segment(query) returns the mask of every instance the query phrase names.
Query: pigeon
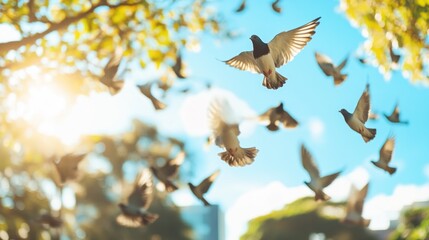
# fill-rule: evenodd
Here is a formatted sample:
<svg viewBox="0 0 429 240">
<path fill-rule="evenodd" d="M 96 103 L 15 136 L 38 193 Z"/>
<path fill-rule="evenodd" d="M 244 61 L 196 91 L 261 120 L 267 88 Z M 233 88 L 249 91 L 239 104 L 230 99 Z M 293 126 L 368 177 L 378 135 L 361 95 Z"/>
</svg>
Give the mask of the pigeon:
<svg viewBox="0 0 429 240">
<path fill-rule="evenodd" d="M 175 64 L 172 68 L 172 69 L 175 74 L 179 79 L 183 79 L 187 77 L 183 74 L 183 67 L 182 58 L 180 54 L 178 54 L 176 58 L 176 60 Z"/>
<path fill-rule="evenodd" d="M 43 213 L 45 214 L 41 214 L 38 219 L 38 222 L 51 228 L 59 228 L 63 225 L 63 221 L 60 217 L 56 217 L 48 213 Z"/>
<path fill-rule="evenodd" d="M 357 190 L 355 186 L 352 185 L 349 197 L 347 203 L 346 211 L 346 215 L 342 222 L 366 227 L 370 224 L 370 220 L 364 219 L 362 216 L 363 207 L 364 203 L 364 200 L 367 194 L 369 185 L 368 183 L 359 191 Z"/>
<path fill-rule="evenodd" d="M 240 5 L 235 11 L 235 12 L 239 13 L 237 12 L 242 12 L 246 7 L 246 0 L 242 0 L 241 4 Z"/>
<path fill-rule="evenodd" d="M 378 120 L 379 118 L 379 114 L 376 113 L 370 110 L 368 117 L 369 120 Z"/>
<path fill-rule="evenodd" d="M 152 103 L 155 109 L 157 110 L 161 110 L 165 108 L 166 106 L 167 105 L 160 101 L 152 95 L 151 89 L 153 82 L 151 82 L 143 85 L 139 85 L 138 87 L 141 93 L 147 97 Z"/>
<path fill-rule="evenodd" d="M 397 64 L 399 61 L 401 56 L 399 55 L 394 53 L 393 50 L 392 42 L 390 40 L 389 45 L 389 54 L 391 59 L 394 64 Z"/>
<path fill-rule="evenodd" d="M 77 179 L 79 174 L 78 167 L 79 163 L 85 158 L 86 154 L 87 153 L 83 154 L 67 154 L 61 157 L 59 161 L 53 161 L 60 179 L 60 183 L 63 184 L 68 181 Z"/>
<path fill-rule="evenodd" d="M 273 11 L 274 11 L 278 13 L 281 13 L 282 10 L 278 5 L 280 1 L 281 0 L 276 0 L 271 4 Z"/>
<path fill-rule="evenodd" d="M 393 151 L 395 146 L 395 138 L 393 137 L 388 137 L 380 150 L 379 156 L 379 160 L 377 161 L 371 161 L 375 166 L 386 171 L 387 172 L 391 175 L 395 173 L 397 169 L 388 165 L 391 160 Z"/>
<path fill-rule="evenodd" d="M 401 121 L 400 118 L 400 114 L 399 110 L 398 103 L 397 103 L 394 108 L 393 112 L 389 115 L 385 114 L 384 115 L 388 121 L 392 122 L 393 123 L 407 124 L 410 122 L 406 121 Z"/>
<path fill-rule="evenodd" d="M 167 192 L 172 192 L 178 189 L 178 188 L 170 179 L 177 175 L 179 168 L 184 161 L 185 157 L 185 152 L 181 151 L 180 151 L 175 158 L 166 162 L 163 166 L 158 168 L 153 166 L 150 167 L 151 170 L 156 177 L 160 181 L 163 183 Z"/>
<path fill-rule="evenodd" d="M 269 89 L 277 89 L 283 86 L 287 78 L 276 72 L 276 69 L 292 60 L 304 47 L 312 38 L 315 33 L 315 29 L 319 24 L 319 17 L 304 25 L 286 32 L 282 32 L 276 35 L 268 44 L 263 42 L 257 35 L 252 35 L 250 39 L 253 45 L 253 51 L 245 51 L 230 59 L 224 62 L 229 65 L 238 69 L 260 74 L 264 74 L 263 85 Z"/>
<path fill-rule="evenodd" d="M 310 182 L 304 182 L 315 194 L 315 199 L 316 201 L 320 200 L 325 201 L 329 200 L 331 197 L 324 193 L 323 189 L 328 186 L 338 177 L 341 172 L 340 171 L 320 178 L 319 170 L 311 155 L 302 143 L 301 150 L 301 156 L 302 164 L 304 168 L 309 174 L 311 179 Z"/>
<path fill-rule="evenodd" d="M 366 128 L 364 124 L 368 119 L 370 105 L 369 84 L 367 84 L 365 90 L 362 94 L 353 113 L 349 113 L 346 109 L 342 109 L 339 111 L 343 116 L 346 122 L 351 129 L 357 132 L 361 135 L 365 142 L 367 142 L 371 140 L 375 137 L 376 133 L 376 129 Z"/>
<path fill-rule="evenodd" d="M 347 63 L 348 57 L 345 58 L 338 66 L 334 66 L 332 60 L 327 56 L 316 52 L 315 54 L 316 60 L 318 64 L 326 76 L 332 76 L 334 80 L 334 85 L 337 86 L 344 82 L 344 81 L 347 77 L 347 74 L 342 74 L 341 71 Z"/>
<path fill-rule="evenodd" d="M 204 203 L 205 206 L 210 206 L 211 204 L 205 199 L 203 195 L 208 191 L 212 184 L 219 174 L 220 172 L 220 170 L 218 170 L 203 180 L 199 185 L 195 186 L 191 183 L 188 183 L 189 186 L 193 194 Z"/>
<path fill-rule="evenodd" d="M 134 188 L 132 192 L 128 197 L 127 204 L 121 203 L 118 205 L 121 211 L 121 214 L 117 216 L 116 220 L 118 224 L 123 226 L 136 228 L 137 227 L 145 226 L 152 223 L 158 219 L 160 215 L 151 213 L 147 211 L 150 206 L 153 199 L 153 185 L 152 176 L 149 170 L 145 169 L 139 173 L 135 179 Z"/>
<path fill-rule="evenodd" d="M 119 92 L 122 88 L 124 84 L 124 81 L 120 80 L 118 80 L 114 81 L 118 71 L 120 63 L 122 59 L 122 55 L 121 51 L 116 51 L 109 60 L 105 67 L 104 68 L 104 73 L 100 80 L 101 83 L 108 87 L 109 91 L 111 94 L 115 94 Z"/>
<path fill-rule="evenodd" d="M 259 150 L 254 147 L 248 148 L 242 148 L 238 139 L 240 132 L 238 123 L 227 123 L 224 119 L 225 116 L 222 113 L 222 108 L 219 102 L 215 101 L 211 103 L 209 110 L 209 117 L 210 125 L 213 135 L 212 137 L 215 139 L 215 143 L 217 146 L 225 148 L 226 151 L 218 154 L 221 158 L 224 161 L 231 166 L 244 166 L 253 163 L 256 156 Z"/>
<path fill-rule="evenodd" d="M 268 109 L 268 110 L 259 116 L 259 120 L 262 121 L 269 121 L 269 123 L 266 127 L 271 131 L 276 131 L 280 128 L 277 126 L 281 123 L 286 128 L 294 128 L 298 126 L 298 122 L 287 112 L 285 111 L 283 107 L 283 103 L 280 103 L 279 106 Z"/>
</svg>

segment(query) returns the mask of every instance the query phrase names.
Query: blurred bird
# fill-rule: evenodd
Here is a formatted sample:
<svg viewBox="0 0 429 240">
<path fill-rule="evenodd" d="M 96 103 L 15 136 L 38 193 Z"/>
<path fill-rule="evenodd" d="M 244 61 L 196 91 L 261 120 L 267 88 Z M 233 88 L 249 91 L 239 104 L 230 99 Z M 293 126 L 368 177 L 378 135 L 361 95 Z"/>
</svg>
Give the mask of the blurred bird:
<svg viewBox="0 0 429 240">
<path fill-rule="evenodd" d="M 315 54 L 316 60 L 318 64 L 326 76 L 332 76 L 334 80 L 334 85 L 337 86 L 341 84 L 347 77 L 347 74 L 342 74 L 341 71 L 347 63 L 348 57 L 345 58 L 338 66 L 334 66 L 332 60 L 327 56 L 316 52 Z"/>
<path fill-rule="evenodd" d="M 398 105 L 398 103 L 396 103 L 396 104 L 393 111 L 390 115 L 384 114 L 384 115 L 388 121 L 393 122 L 391 123 L 396 123 L 407 124 L 410 122 L 406 121 L 401 121 L 400 118 L 400 113 Z"/>
<path fill-rule="evenodd" d="M 151 82 L 143 85 L 139 85 L 138 87 L 141 93 L 145 96 L 151 101 L 153 105 L 156 110 L 161 110 L 165 108 L 166 106 L 166 104 L 165 104 L 160 101 L 155 97 L 152 95 L 152 91 L 151 90 L 153 82 Z"/>
<path fill-rule="evenodd" d="M 304 182 L 315 194 L 315 201 L 319 200 L 326 201 L 330 199 L 331 197 L 324 193 L 323 189 L 331 184 L 339 175 L 341 171 L 331 174 L 327 176 L 321 177 L 320 176 L 319 170 L 311 155 L 302 143 L 301 150 L 301 158 L 302 164 L 304 168 L 309 174 L 311 179 L 310 182 Z"/>
<path fill-rule="evenodd" d="M 365 142 L 367 142 L 371 140 L 375 137 L 376 133 L 376 129 L 366 128 L 364 124 L 368 119 L 370 105 L 369 84 L 367 84 L 365 90 L 362 94 L 353 113 L 349 113 L 346 109 L 342 109 L 339 111 L 343 116 L 346 122 L 351 129 L 357 132 L 361 135 Z"/>
<path fill-rule="evenodd" d="M 211 204 L 204 198 L 204 194 L 208 191 L 212 184 L 219 174 L 220 172 L 220 170 L 218 170 L 203 180 L 199 185 L 195 186 L 191 183 L 188 183 L 189 186 L 192 192 L 197 198 L 203 202 L 205 206 L 210 206 Z"/>
<path fill-rule="evenodd" d="M 175 158 L 166 162 L 163 166 L 158 168 L 153 166 L 149 167 L 158 180 L 162 182 L 164 185 L 167 192 L 172 192 L 178 189 L 178 188 L 170 179 L 177 175 L 180 167 L 184 161 L 185 157 L 185 152 L 181 151 L 180 151 Z"/>
<path fill-rule="evenodd" d="M 115 94 L 121 90 L 124 84 L 124 81 L 120 80 L 115 80 L 119 67 L 120 64 L 122 60 L 122 51 L 118 50 L 113 54 L 104 68 L 104 75 L 101 77 L 100 82 L 107 86 L 111 94 Z"/>
<path fill-rule="evenodd" d="M 287 78 L 279 74 L 276 69 L 292 60 L 312 38 L 315 32 L 315 28 L 319 25 L 319 17 L 304 25 L 286 32 L 282 32 L 276 35 L 268 44 L 263 42 L 257 35 L 252 35 L 250 39 L 253 45 L 253 51 L 245 51 L 234 57 L 224 62 L 229 65 L 238 69 L 260 74 L 264 74 L 263 85 L 269 89 L 277 89 L 283 86 Z"/>
<path fill-rule="evenodd" d="M 298 122 L 287 112 L 285 111 L 283 107 L 283 103 L 280 103 L 279 106 L 268 109 L 268 110 L 259 116 L 259 120 L 262 121 L 269 121 L 269 123 L 266 127 L 271 131 L 276 131 L 280 128 L 277 126 L 281 123 L 286 128 L 294 128 L 298 126 Z"/>
<path fill-rule="evenodd" d="M 160 215 L 151 213 L 147 211 L 151 204 L 153 199 L 153 185 L 152 176 L 149 170 L 145 169 L 139 173 L 135 179 L 134 188 L 132 192 L 129 196 L 127 200 L 127 204 L 121 203 L 118 205 L 122 213 L 118 215 L 116 219 L 117 223 L 123 226 L 130 227 L 136 227 L 145 226 L 152 223 L 158 219 Z"/>
<path fill-rule="evenodd" d="M 377 113 L 373 112 L 370 110 L 369 112 L 368 119 L 371 120 L 378 120 L 379 119 L 379 115 Z"/>
<path fill-rule="evenodd" d="M 63 221 L 60 217 L 56 217 L 48 213 L 43 213 L 45 214 L 41 214 L 38 219 L 38 222 L 51 228 L 59 228 L 63 225 Z"/>
<path fill-rule="evenodd" d="M 59 161 L 54 160 L 54 158 L 51 158 L 56 168 L 60 180 L 60 184 L 63 184 L 68 181 L 77 179 L 79 174 L 78 167 L 79 163 L 85 158 L 86 154 L 87 153 L 83 154 L 67 154 L 61 157 Z"/>
<path fill-rule="evenodd" d="M 393 47 L 392 42 L 391 40 L 389 43 L 389 54 L 391 59 L 393 63 L 397 64 L 399 61 L 401 56 L 397 54 L 396 55 L 393 51 Z"/>
<path fill-rule="evenodd" d="M 175 64 L 172 68 L 172 69 L 175 74 L 179 79 L 183 79 L 187 77 L 183 74 L 183 67 L 182 58 L 181 54 L 178 54 L 176 58 L 176 60 Z"/>
<path fill-rule="evenodd" d="M 242 0 L 241 4 L 240 5 L 235 11 L 236 12 L 241 12 L 245 9 L 246 5 L 246 0 Z"/>
<path fill-rule="evenodd" d="M 395 138 L 393 137 L 388 137 L 380 150 L 379 156 L 379 160 L 377 161 L 371 161 L 375 166 L 386 171 L 387 172 L 391 175 L 395 173 L 397 169 L 389 166 L 389 162 L 391 161 L 392 156 L 395 145 Z"/>
<path fill-rule="evenodd" d="M 357 57 L 358 61 L 362 64 L 367 64 L 368 63 L 368 59 L 367 61 L 366 59 L 361 57 Z"/>
<path fill-rule="evenodd" d="M 273 10 L 278 13 L 281 13 L 282 10 L 278 5 L 280 1 L 281 0 L 275 0 L 272 4 L 272 6 L 271 4 Z"/>
<path fill-rule="evenodd" d="M 351 189 L 349 197 L 347 202 L 346 215 L 342 222 L 366 227 L 370 224 L 370 220 L 364 219 L 362 216 L 364 201 L 365 198 L 367 194 L 368 190 L 369 183 L 367 183 L 359 192 L 353 184 L 351 187 Z"/>
<path fill-rule="evenodd" d="M 227 150 L 218 154 L 220 158 L 231 166 L 242 166 L 247 165 L 253 163 L 254 159 L 259 151 L 255 147 L 247 148 L 242 148 L 239 143 L 238 136 L 240 132 L 238 123 L 228 123 L 223 119 L 227 116 L 223 116 L 221 111 L 222 107 L 218 102 L 215 101 L 210 104 L 209 110 L 209 114 L 210 126 L 215 140 L 215 144 L 220 147 L 223 147 Z"/>
</svg>

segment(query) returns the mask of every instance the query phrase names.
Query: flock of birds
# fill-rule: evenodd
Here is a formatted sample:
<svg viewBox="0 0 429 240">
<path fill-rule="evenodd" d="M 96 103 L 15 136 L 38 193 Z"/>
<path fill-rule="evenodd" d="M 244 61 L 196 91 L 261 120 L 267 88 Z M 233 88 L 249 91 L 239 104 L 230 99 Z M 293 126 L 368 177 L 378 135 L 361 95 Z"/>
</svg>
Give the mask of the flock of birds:
<svg viewBox="0 0 429 240">
<path fill-rule="evenodd" d="M 277 89 L 283 86 L 287 79 L 275 70 L 289 62 L 301 51 L 312 38 L 319 23 L 320 17 L 297 28 L 277 34 L 270 42 L 265 43 L 256 35 L 250 36 L 253 46 L 253 51 L 245 51 L 224 62 L 235 68 L 263 75 L 262 85 L 269 89 Z M 167 192 L 172 192 L 178 189 L 173 180 L 185 158 L 185 154 L 182 150 L 174 159 L 168 161 L 162 166 L 153 166 L 140 172 L 136 177 L 132 191 L 127 198 L 127 202 L 119 204 L 121 214 L 117 216 L 117 222 L 123 226 L 134 227 L 145 226 L 157 220 L 159 215 L 148 211 L 152 202 L 154 193 L 153 175 L 164 185 Z M 258 151 L 257 147 L 241 148 L 238 136 L 240 135 L 239 122 L 232 122 L 227 119 L 224 112 L 229 103 L 213 100 L 209 106 L 208 115 L 214 143 L 225 150 L 217 155 L 230 166 L 245 166 L 253 163 Z M 360 134 L 364 141 L 368 142 L 376 136 L 376 129 L 366 127 L 365 123 L 374 114 L 370 112 L 370 100 L 369 85 L 368 83 L 352 113 L 343 108 L 339 111 L 342 115 L 347 125 L 354 131 Z M 301 145 L 301 159 L 303 168 L 307 171 L 310 177 L 310 181 L 305 183 L 314 193 L 315 200 L 326 201 L 331 198 L 322 190 L 329 185 L 340 175 L 341 171 L 325 176 L 320 176 L 318 167 L 310 153 L 304 145 Z M 363 204 L 368 190 L 368 184 L 359 190 L 352 186 L 347 205 L 347 213 L 343 221 L 368 227 L 369 221 L 362 217 Z M 271 131 L 278 131 L 281 124 L 286 128 L 295 128 L 299 123 L 284 109 L 283 102 L 280 105 L 269 109 L 257 117 L 260 122 L 268 122 L 266 128 Z M 77 177 L 78 165 L 86 156 L 69 154 L 53 161 L 60 176 L 60 180 L 62 184 Z M 339 85 L 348 77 L 341 72 L 347 62 L 347 58 L 336 67 L 330 58 L 320 53 L 315 53 L 315 59 L 325 75 L 333 78 L 335 85 Z M 100 81 L 115 93 L 122 88 L 123 81 L 113 81 L 119 66 L 120 59 L 119 54 L 111 57 L 104 70 L 105 74 Z M 395 173 L 396 168 L 389 165 L 395 145 L 395 137 L 389 136 L 381 148 L 378 161 L 371 161 L 377 167 L 391 174 Z M 204 197 L 219 174 L 218 169 L 196 186 L 188 182 L 191 192 L 206 206 L 211 205 Z M 140 91 L 151 100 L 156 110 L 164 109 L 165 105 L 151 94 L 152 83 L 139 86 Z M 392 123 L 408 123 L 401 120 L 398 105 L 396 105 L 392 114 L 384 116 Z M 181 60 L 179 56 L 173 70 L 179 78 L 181 69 Z M 59 220 L 46 215 L 41 219 L 47 223 Z M 60 224 L 49 224 L 53 227 Z"/>
</svg>

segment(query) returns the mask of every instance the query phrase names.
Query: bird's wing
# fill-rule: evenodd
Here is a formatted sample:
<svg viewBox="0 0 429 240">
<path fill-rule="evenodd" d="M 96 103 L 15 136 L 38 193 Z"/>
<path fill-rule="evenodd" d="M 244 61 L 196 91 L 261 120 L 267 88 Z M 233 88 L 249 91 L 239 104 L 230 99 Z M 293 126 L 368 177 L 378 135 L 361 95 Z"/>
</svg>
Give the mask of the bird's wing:
<svg viewBox="0 0 429 240">
<path fill-rule="evenodd" d="M 390 162 L 391 160 L 394 147 L 395 143 L 395 138 L 393 137 L 387 138 L 380 150 L 380 160 L 386 163 L 386 164 Z"/>
<path fill-rule="evenodd" d="M 293 59 L 312 38 L 310 37 L 315 33 L 315 29 L 319 24 L 320 17 L 315 19 L 304 25 L 286 32 L 282 32 L 276 35 L 268 44 L 268 45 L 276 67 L 280 67 Z"/>
<path fill-rule="evenodd" d="M 259 121 L 269 121 L 271 113 L 275 110 L 275 108 L 271 108 L 269 109 L 263 113 L 258 116 Z"/>
<path fill-rule="evenodd" d="M 121 60 L 122 60 L 122 53 L 118 51 L 116 51 L 111 57 L 108 62 L 104 68 L 104 73 L 100 80 L 101 82 L 102 83 L 109 87 L 111 87 L 112 84 L 114 79 L 117 74 Z"/>
<path fill-rule="evenodd" d="M 368 85 L 367 83 L 365 91 L 362 94 L 357 104 L 353 113 L 353 115 L 359 119 L 362 123 L 365 123 L 368 119 L 369 112 L 370 106 L 369 83 Z"/>
<path fill-rule="evenodd" d="M 236 56 L 224 62 L 229 65 L 238 69 L 243 70 L 249 71 L 253 73 L 261 73 L 261 71 L 259 68 L 253 55 L 253 51 L 246 51 L 242 52 Z"/>
<path fill-rule="evenodd" d="M 399 121 L 399 113 L 400 115 L 399 111 L 399 107 L 398 104 L 396 104 L 394 109 L 390 117 L 391 119 L 395 119 L 395 120 Z"/>
<path fill-rule="evenodd" d="M 355 211 L 361 215 L 363 211 L 364 200 L 366 196 L 368 191 L 369 183 L 367 183 L 361 190 L 356 193 Z"/>
<path fill-rule="evenodd" d="M 146 84 L 138 86 L 141 93 L 145 96 L 151 101 L 153 105 L 156 110 L 161 110 L 165 108 L 166 106 L 166 104 L 165 104 L 152 95 L 151 89 L 153 82 L 151 82 Z"/>
<path fill-rule="evenodd" d="M 147 209 L 150 205 L 153 199 L 153 184 L 151 172 L 147 169 L 145 169 L 139 173 L 135 179 L 134 188 L 131 194 L 129 195 L 128 200 L 128 204 L 137 207 L 141 207 Z"/>
<path fill-rule="evenodd" d="M 318 64 L 326 76 L 331 76 L 334 74 L 335 70 L 335 68 L 333 64 L 331 59 L 327 56 L 316 52 L 315 55 L 316 60 Z"/>
<path fill-rule="evenodd" d="M 280 120 L 285 128 L 295 128 L 298 124 L 298 123 L 287 111 L 283 111 L 281 114 Z"/>
<path fill-rule="evenodd" d="M 172 67 L 172 69 L 175 74 L 178 78 L 183 79 L 187 77 L 182 73 L 183 69 L 182 57 L 181 54 L 178 54 L 176 58 L 176 62 Z"/>
<path fill-rule="evenodd" d="M 329 185 L 338 177 L 341 172 L 337 172 L 323 177 L 320 179 L 320 182 L 323 188 L 327 187 Z"/>
<path fill-rule="evenodd" d="M 224 143 L 221 142 L 220 137 L 225 128 L 229 126 L 224 122 L 224 121 L 221 115 L 221 106 L 219 102 L 217 101 L 213 101 L 210 105 L 208 115 L 210 128 L 212 132 L 213 137 L 215 138 L 215 142 L 218 146 L 222 147 Z"/>
<path fill-rule="evenodd" d="M 350 192 L 347 200 L 347 204 L 346 209 L 347 213 L 350 213 L 355 211 L 355 206 L 356 204 L 358 191 L 354 185 L 352 184 L 350 188 Z"/>
<path fill-rule="evenodd" d="M 313 159 L 311 155 L 305 147 L 303 144 L 301 147 L 301 158 L 304 169 L 306 169 L 312 179 L 318 179 L 320 176 L 318 168 Z"/>
<path fill-rule="evenodd" d="M 348 56 L 346 56 L 344 60 L 336 67 L 337 71 L 341 71 L 345 66 L 346 65 L 348 60 Z"/>
<path fill-rule="evenodd" d="M 216 171 L 202 181 L 197 187 L 202 194 L 205 194 L 209 189 L 212 184 L 219 174 L 220 172 L 220 170 L 218 170 Z"/>
<path fill-rule="evenodd" d="M 164 176 L 165 176 L 168 178 L 172 177 L 177 174 L 178 171 L 180 166 L 183 162 L 185 158 L 185 153 L 184 151 L 180 151 L 175 158 L 168 161 L 167 161 L 165 165 L 160 168 L 160 171 L 162 171 Z"/>
</svg>

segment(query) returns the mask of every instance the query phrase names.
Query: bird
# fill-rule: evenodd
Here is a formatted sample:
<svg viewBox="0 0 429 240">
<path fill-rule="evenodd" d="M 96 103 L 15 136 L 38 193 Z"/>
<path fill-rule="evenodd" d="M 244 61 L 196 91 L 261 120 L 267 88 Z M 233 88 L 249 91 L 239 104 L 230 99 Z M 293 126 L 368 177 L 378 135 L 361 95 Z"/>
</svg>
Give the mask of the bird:
<svg viewBox="0 0 429 240">
<path fill-rule="evenodd" d="M 136 228 L 148 225 L 154 222 L 159 218 L 158 214 L 148 212 L 148 208 L 149 208 L 152 202 L 153 198 L 153 186 L 152 175 L 148 169 L 143 169 L 137 176 L 134 183 L 134 188 L 130 195 L 128 196 L 127 203 L 119 203 L 118 205 L 122 213 L 116 217 L 117 223 L 123 226 Z"/>
<path fill-rule="evenodd" d="M 368 119 L 371 120 L 378 120 L 379 118 L 379 114 L 375 112 L 370 110 L 369 112 Z"/>
<path fill-rule="evenodd" d="M 212 184 L 218 176 L 220 172 L 220 170 L 216 170 L 216 171 L 202 181 L 199 185 L 195 186 L 191 183 L 188 183 L 189 186 L 192 192 L 197 198 L 203 202 L 205 206 L 210 206 L 211 204 L 204 198 L 204 194 L 206 194 Z"/>
<path fill-rule="evenodd" d="M 274 107 L 269 109 L 265 112 L 260 115 L 259 118 L 260 121 L 269 121 L 269 124 L 266 126 L 268 130 L 272 131 L 276 131 L 280 128 L 279 127 L 280 122 L 286 128 L 294 128 L 298 126 L 298 123 L 289 113 L 284 110 L 283 103 L 281 103 L 276 107 Z"/>
<path fill-rule="evenodd" d="M 388 166 L 390 161 L 391 161 L 392 156 L 395 145 L 395 138 L 393 137 L 388 137 L 383 145 L 380 150 L 379 156 L 379 160 L 377 161 L 371 161 L 375 166 L 386 171 L 387 172 L 391 175 L 395 173 L 397 169 L 397 168 Z"/>
<path fill-rule="evenodd" d="M 112 54 L 112 55 L 108 62 L 105 66 L 103 70 L 103 75 L 100 79 L 101 83 L 108 87 L 110 93 L 113 95 L 117 93 L 123 88 L 124 82 L 123 80 L 115 80 L 119 67 L 120 64 L 122 60 L 122 52 L 123 51 L 119 50 Z"/>
<path fill-rule="evenodd" d="M 316 60 L 319 66 L 322 70 L 326 76 L 332 76 L 334 80 L 334 85 L 337 86 L 344 82 L 344 81 L 347 77 L 347 74 L 342 74 L 341 71 L 347 63 L 348 57 L 345 58 L 338 66 L 334 66 L 334 65 L 331 59 L 327 56 L 317 52 L 315 54 Z"/>
<path fill-rule="evenodd" d="M 312 38 L 315 33 L 315 30 L 319 23 L 320 16 L 306 24 L 286 32 L 282 32 L 276 35 L 268 44 L 263 42 L 257 35 L 252 35 L 250 39 L 253 45 L 253 51 L 245 51 L 230 59 L 224 62 L 228 65 L 238 69 L 261 74 L 264 74 L 263 85 L 269 89 L 277 89 L 283 86 L 287 78 L 276 72 L 276 69 L 292 60 L 304 47 Z"/>
<path fill-rule="evenodd" d="M 212 136 L 215 140 L 215 144 L 220 147 L 225 148 L 226 151 L 218 154 L 221 158 L 224 161 L 231 166 L 244 166 L 253 163 L 256 156 L 259 150 L 254 147 L 248 148 L 242 148 L 238 139 L 240 132 L 238 123 L 228 123 L 223 119 L 227 116 L 222 115 L 222 110 L 230 106 L 228 105 L 223 106 L 217 101 L 213 101 L 209 106 L 209 115 L 210 127 L 212 131 Z"/>
<path fill-rule="evenodd" d="M 242 0 L 241 4 L 240 5 L 235 11 L 235 12 L 239 13 L 237 12 L 242 12 L 246 7 L 246 0 Z"/>
<path fill-rule="evenodd" d="M 350 194 L 347 201 L 346 211 L 346 215 L 342 220 L 342 222 L 366 227 L 370 224 L 370 220 L 364 219 L 362 216 L 364 201 L 365 198 L 367 194 L 368 190 L 369 183 L 367 183 L 361 190 L 357 190 L 355 186 L 353 185 L 352 184 Z"/>
<path fill-rule="evenodd" d="M 367 84 L 365 89 L 360 98 L 357 104 L 353 113 L 352 114 L 343 108 L 339 111 L 343 116 L 346 122 L 351 129 L 355 131 L 361 135 L 365 142 L 367 142 L 371 140 L 375 137 L 376 133 L 376 129 L 372 128 L 366 128 L 364 124 L 368 119 L 369 112 L 370 108 L 369 84 Z"/>
<path fill-rule="evenodd" d="M 171 181 L 171 177 L 172 178 L 178 174 L 179 168 L 182 164 L 184 161 L 186 155 L 184 151 L 180 151 L 175 158 L 167 161 L 166 162 L 162 167 L 159 167 L 151 166 L 150 169 L 157 179 L 163 183 L 167 192 L 172 192 L 178 189 L 178 187 Z"/>
<path fill-rule="evenodd" d="M 175 63 L 172 67 L 172 69 L 176 76 L 180 79 L 185 79 L 186 77 L 183 73 L 183 67 L 182 58 L 181 54 L 178 54 L 176 58 L 176 62 Z"/>
<path fill-rule="evenodd" d="M 322 177 L 320 177 L 319 169 L 318 168 L 311 155 L 304 145 L 303 143 L 301 146 L 301 158 L 302 164 L 305 170 L 309 173 L 310 177 L 310 182 L 304 182 L 315 194 L 315 199 L 316 201 L 320 200 L 325 201 L 329 200 L 331 197 L 324 193 L 323 189 L 331 184 L 339 175 L 341 171 Z"/>
<path fill-rule="evenodd" d="M 387 120 L 393 123 L 407 124 L 410 122 L 406 121 L 401 121 L 400 118 L 400 112 L 399 107 L 397 102 L 394 108 L 394 109 L 390 115 L 384 114 Z"/>
<path fill-rule="evenodd" d="M 52 157 L 51 160 L 55 166 L 56 169 L 59 176 L 60 184 L 64 184 L 68 181 L 77 179 L 79 175 L 78 166 L 81 161 L 85 158 L 86 154 L 87 153 L 81 154 L 74 154 L 70 153 L 63 156 L 57 161 L 56 162 L 56 157 Z"/>
<path fill-rule="evenodd" d="M 276 0 L 271 4 L 273 11 L 274 11 L 278 13 L 281 13 L 282 10 L 278 5 L 280 1 L 281 0 Z"/>
<path fill-rule="evenodd" d="M 149 99 L 152 103 L 156 111 L 157 110 L 161 110 L 165 108 L 166 106 L 166 105 L 155 97 L 153 95 L 151 90 L 153 82 L 152 82 L 141 85 L 138 86 L 138 87 L 141 93 Z"/>
</svg>

